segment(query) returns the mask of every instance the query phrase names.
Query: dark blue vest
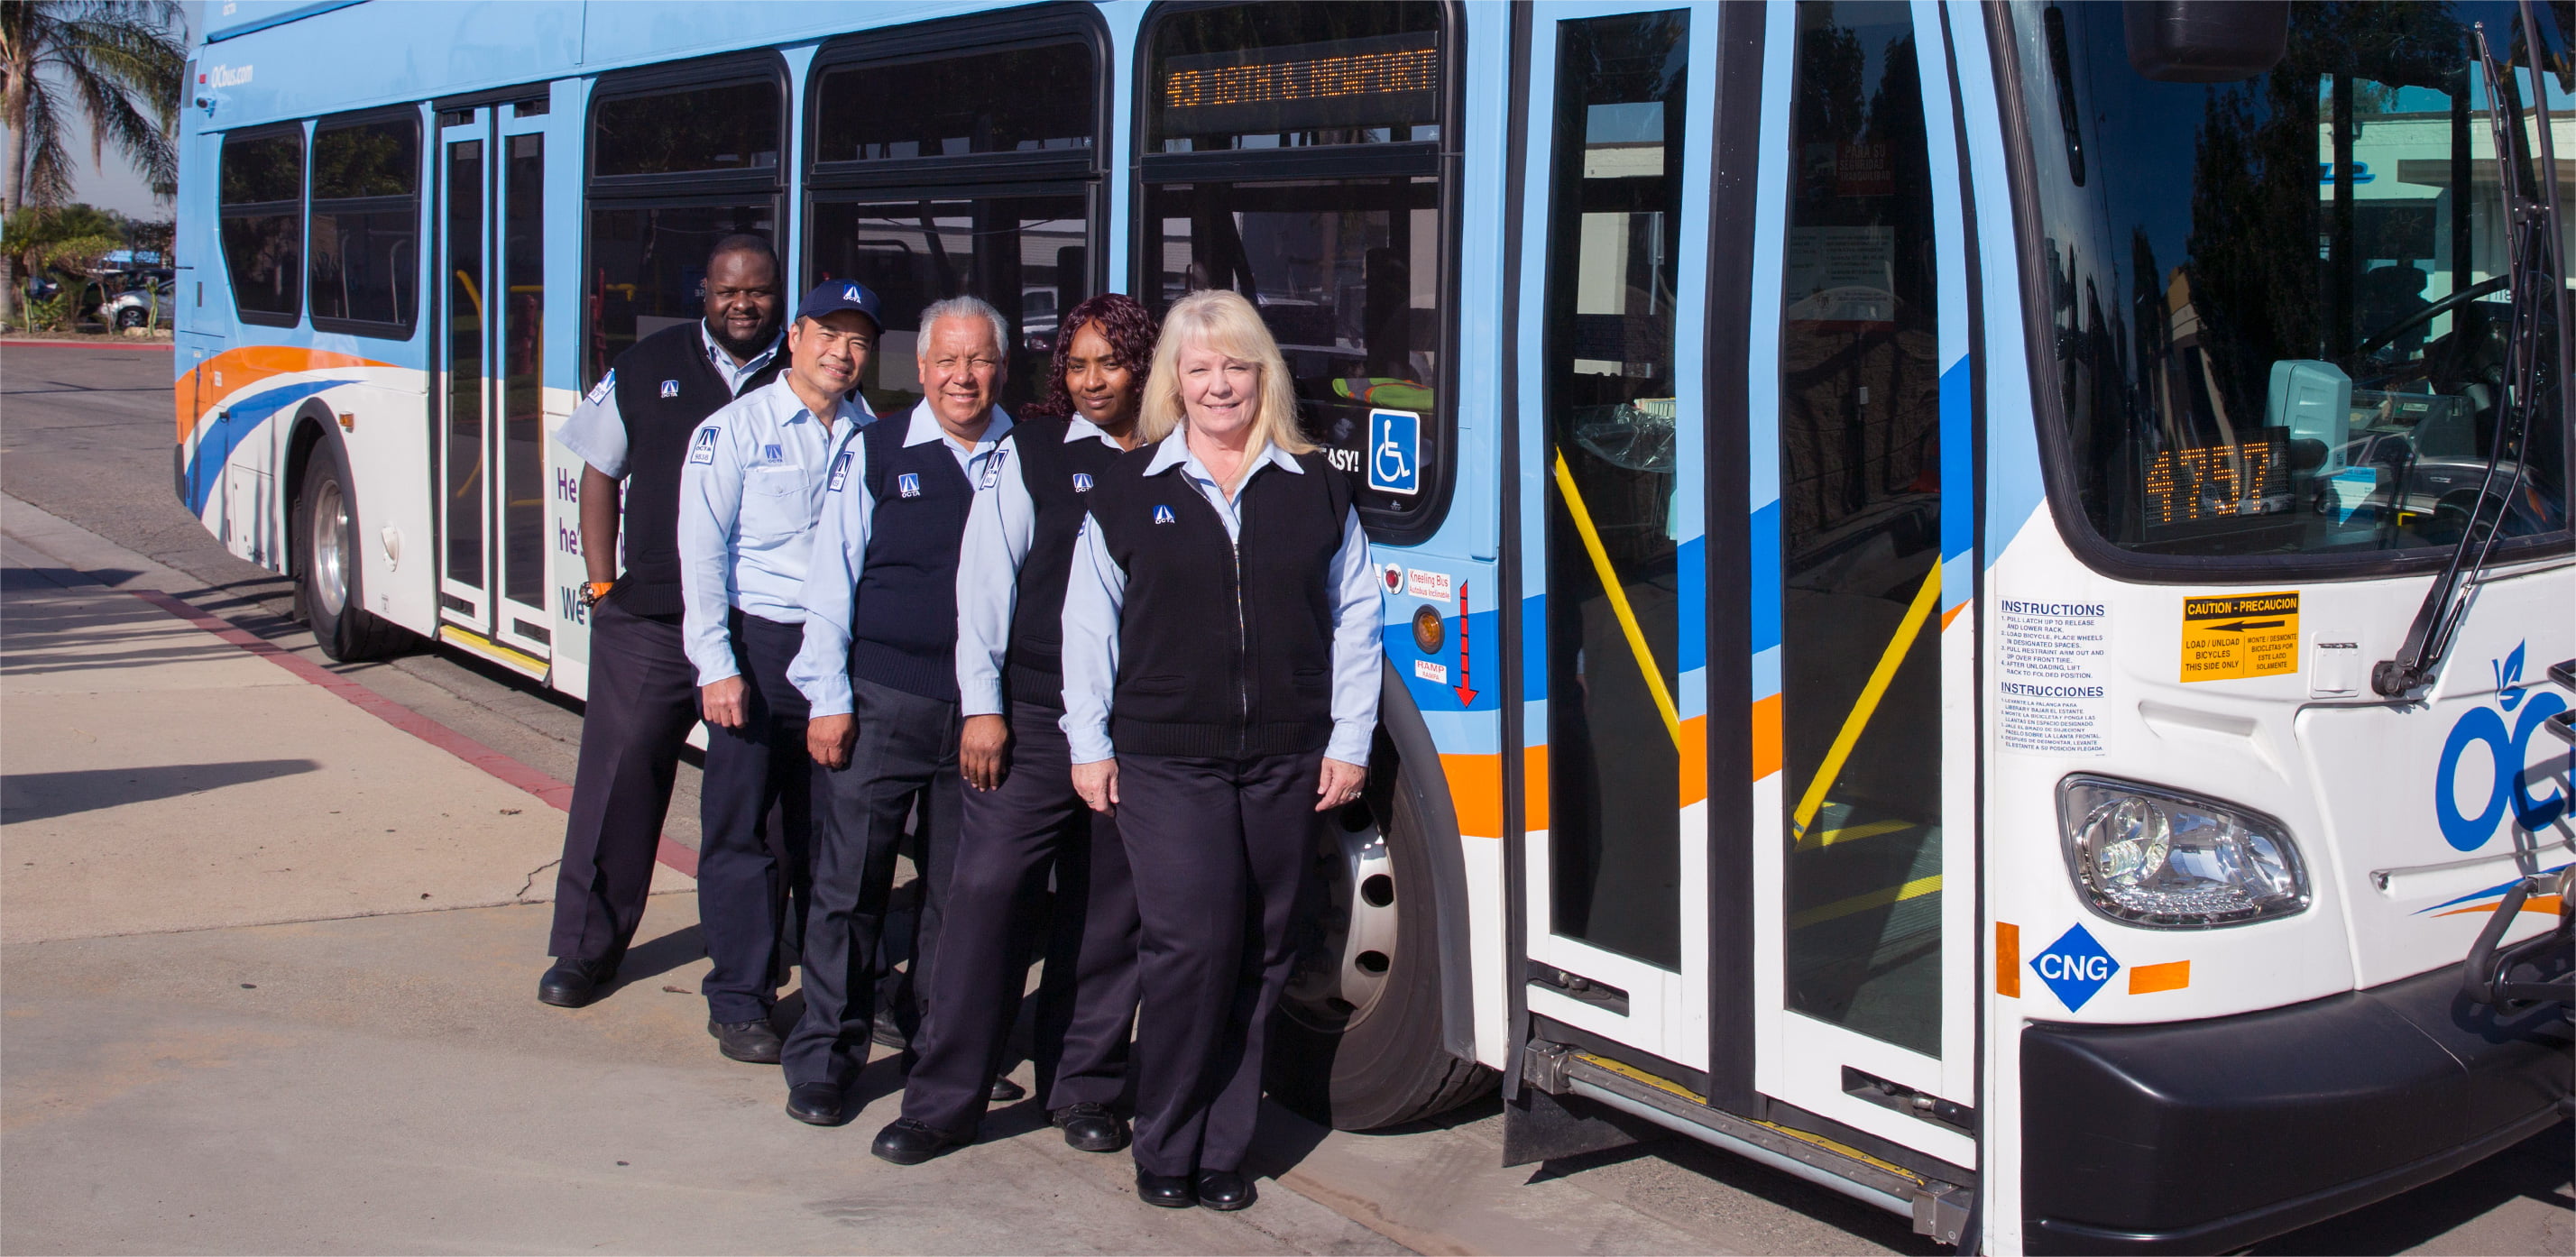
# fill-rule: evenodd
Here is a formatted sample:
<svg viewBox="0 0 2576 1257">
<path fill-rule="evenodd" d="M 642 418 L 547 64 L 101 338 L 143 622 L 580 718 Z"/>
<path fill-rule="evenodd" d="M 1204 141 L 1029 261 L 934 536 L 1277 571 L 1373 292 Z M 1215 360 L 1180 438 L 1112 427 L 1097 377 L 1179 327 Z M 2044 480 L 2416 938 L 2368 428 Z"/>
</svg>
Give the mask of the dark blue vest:
<svg viewBox="0 0 2576 1257">
<path fill-rule="evenodd" d="M 914 695 L 952 703 L 959 701 L 953 656 L 957 635 L 956 580 L 958 557 L 974 491 L 945 439 L 904 446 L 911 419 L 907 413 L 883 417 L 862 431 L 866 462 L 866 481 L 874 500 L 870 538 L 856 591 L 850 661 L 851 675 Z"/>
</svg>

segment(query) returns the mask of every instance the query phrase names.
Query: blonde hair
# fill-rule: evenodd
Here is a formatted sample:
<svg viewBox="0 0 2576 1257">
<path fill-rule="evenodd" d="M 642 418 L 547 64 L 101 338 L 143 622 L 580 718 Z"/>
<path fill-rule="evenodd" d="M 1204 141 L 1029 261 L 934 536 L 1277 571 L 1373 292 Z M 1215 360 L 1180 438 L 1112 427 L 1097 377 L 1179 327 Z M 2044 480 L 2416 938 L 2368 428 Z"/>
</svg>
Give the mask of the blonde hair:
<svg viewBox="0 0 2576 1257">
<path fill-rule="evenodd" d="M 1142 398 L 1138 427 L 1141 442 L 1160 442 L 1186 420 L 1177 359 L 1185 347 L 1201 347 L 1255 364 L 1259 376 L 1256 411 L 1238 480 L 1261 460 L 1267 446 L 1276 446 L 1293 455 L 1312 452 L 1315 446 L 1305 438 L 1297 421 L 1297 404 L 1288 369 L 1276 342 L 1252 303 L 1231 290 L 1200 290 L 1182 297 L 1165 315 Z"/>
</svg>

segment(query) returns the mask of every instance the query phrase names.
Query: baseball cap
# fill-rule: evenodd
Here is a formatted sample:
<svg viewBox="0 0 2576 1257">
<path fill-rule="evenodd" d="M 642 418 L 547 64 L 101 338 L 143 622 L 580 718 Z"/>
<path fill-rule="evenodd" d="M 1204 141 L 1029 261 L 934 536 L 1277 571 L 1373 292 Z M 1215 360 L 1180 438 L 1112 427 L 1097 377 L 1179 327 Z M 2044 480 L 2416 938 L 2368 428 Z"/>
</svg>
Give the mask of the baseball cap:
<svg viewBox="0 0 2576 1257">
<path fill-rule="evenodd" d="M 873 324 L 882 329 L 879 297 L 856 280 L 829 280 L 813 288 L 801 301 L 794 315 L 798 319 L 815 319 L 840 311 L 856 311 L 866 315 Z"/>
</svg>

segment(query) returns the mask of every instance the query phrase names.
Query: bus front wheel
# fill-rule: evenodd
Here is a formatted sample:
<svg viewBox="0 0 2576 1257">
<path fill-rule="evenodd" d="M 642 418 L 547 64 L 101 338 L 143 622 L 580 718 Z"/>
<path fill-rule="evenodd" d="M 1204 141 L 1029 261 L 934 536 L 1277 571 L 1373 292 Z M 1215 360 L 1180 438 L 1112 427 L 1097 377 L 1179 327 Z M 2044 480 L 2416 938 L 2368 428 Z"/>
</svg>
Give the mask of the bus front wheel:
<svg viewBox="0 0 2576 1257">
<path fill-rule="evenodd" d="M 1455 1107 L 1493 1085 L 1492 1070 L 1452 1055 L 1443 1042 L 1443 985 L 1443 975 L 1440 923 L 1423 805 L 1389 741 L 1381 734 L 1374 749 L 1372 783 L 1361 801 L 1327 816 L 1317 853 L 1318 907 L 1273 1021 L 1265 1072 L 1272 1097 L 1339 1130 L 1368 1130 L 1424 1118 Z"/>
<path fill-rule="evenodd" d="M 366 611 L 360 600 L 359 529 L 348 477 L 335 444 L 327 440 L 316 442 L 308 457 L 293 508 L 295 606 L 300 619 L 310 626 L 324 655 L 338 662 L 381 657 L 398 649 L 404 636 L 400 628 Z"/>
</svg>

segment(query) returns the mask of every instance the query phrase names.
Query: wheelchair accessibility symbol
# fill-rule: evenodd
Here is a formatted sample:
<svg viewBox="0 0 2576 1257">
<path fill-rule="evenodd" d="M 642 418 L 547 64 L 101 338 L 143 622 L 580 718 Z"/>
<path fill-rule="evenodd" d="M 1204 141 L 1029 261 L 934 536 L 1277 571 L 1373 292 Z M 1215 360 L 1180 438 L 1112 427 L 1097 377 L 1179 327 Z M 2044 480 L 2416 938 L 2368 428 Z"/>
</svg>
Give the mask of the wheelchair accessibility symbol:
<svg viewBox="0 0 2576 1257">
<path fill-rule="evenodd" d="M 1406 495 L 1417 494 L 1420 488 L 1418 452 L 1419 417 L 1415 412 L 1374 408 L 1370 413 L 1370 446 L 1367 454 L 1368 484 L 1371 489 Z"/>
</svg>

